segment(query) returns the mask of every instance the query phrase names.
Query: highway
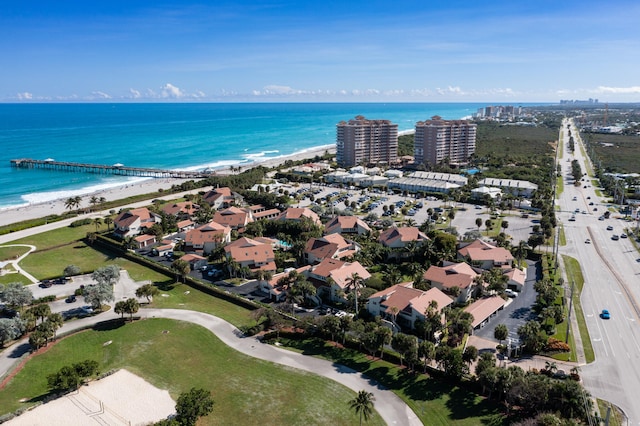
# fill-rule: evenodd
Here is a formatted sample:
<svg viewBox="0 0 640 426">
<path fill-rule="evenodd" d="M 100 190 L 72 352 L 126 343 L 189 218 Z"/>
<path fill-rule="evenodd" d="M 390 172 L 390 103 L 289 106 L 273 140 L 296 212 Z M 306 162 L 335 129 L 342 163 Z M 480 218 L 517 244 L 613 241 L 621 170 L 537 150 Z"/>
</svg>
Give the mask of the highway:
<svg viewBox="0 0 640 426">
<path fill-rule="evenodd" d="M 579 261 L 585 281 L 581 301 L 595 354 L 596 362 L 581 367 L 581 373 L 586 389 L 594 396 L 614 403 L 624 411 L 629 420 L 628 425 L 640 425 L 640 405 L 634 402 L 640 393 L 640 290 L 639 276 L 640 268 L 639 255 L 630 238 L 612 239 L 613 234 L 620 235 L 636 226 L 635 222 L 626 221 L 614 212 L 609 219 L 599 220 L 600 216 L 607 210 L 607 202 L 596 194 L 596 183 L 592 176 L 587 176 L 576 186 L 571 175 L 571 160 L 576 159 L 580 163 L 583 173 L 592 169 L 586 167 L 588 159 L 584 157 L 578 130 L 572 124 L 571 131 L 576 143 L 576 150 L 572 155 L 568 149 L 568 136 L 565 124 L 561 130 L 564 134 L 563 155 L 558 160 L 562 168 L 564 189 L 557 199 L 560 210 L 557 217 L 562 224 L 566 238 L 566 245 L 559 247 L 559 253 L 575 258 Z M 604 308 L 611 313 L 611 319 L 601 319 L 600 314 Z M 581 213 L 575 213 L 575 221 L 568 221 L 578 208 Z M 614 230 L 606 230 L 609 225 Z"/>
</svg>

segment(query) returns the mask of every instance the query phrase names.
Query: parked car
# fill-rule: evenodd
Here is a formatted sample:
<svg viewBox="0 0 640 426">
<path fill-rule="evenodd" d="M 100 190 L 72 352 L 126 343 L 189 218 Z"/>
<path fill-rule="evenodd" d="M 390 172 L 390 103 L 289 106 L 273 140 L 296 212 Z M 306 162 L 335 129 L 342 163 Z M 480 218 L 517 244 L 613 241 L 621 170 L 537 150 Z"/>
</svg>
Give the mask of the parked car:
<svg viewBox="0 0 640 426">
<path fill-rule="evenodd" d="M 601 312 L 600 317 L 603 319 L 610 319 L 610 314 L 608 310 L 607 309 L 603 309 Z"/>
<path fill-rule="evenodd" d="M 613 234 L 615 235 L 612 235 L 611 239 L 615 241 L 619 240 L 619 236 L 617 234 Z"/>
<path fill-rule="evenodd" d="M 514 298 L 518 296 L 518 293 L 515 291 L 510 289 L 506 289 L 505 292 L 506 295 L 511 298 Z"/>
<path fill-rule="evenodd" d="M 606 229 L 609 231 L 612 231 L 614 229 L 613 226 L 609 225 L 609 227 L 608 225 Z"/>
<path fill-rule="evenodd" d="M 48 288 L 52 286 L 54 284 L 49 280 L 43 280 L 39 285 L 40 288 Z"/>
<path fill-rule="evenodd" d="M 620 238 L 626 239 L 628 238 L 627 234 L 624 233 L 620 235 Z"/>
<path fill-rule="evenodd" d="M 65 300 L 66 303 L 73 303 L 77 301 L 77 299 L 75 295 L 68 296 Z"/>
<path fill-rule="evenodd" d="M 585 241 L 585 244 L 591 244 L 591 241 L 588 237 Z"/>
</svg>

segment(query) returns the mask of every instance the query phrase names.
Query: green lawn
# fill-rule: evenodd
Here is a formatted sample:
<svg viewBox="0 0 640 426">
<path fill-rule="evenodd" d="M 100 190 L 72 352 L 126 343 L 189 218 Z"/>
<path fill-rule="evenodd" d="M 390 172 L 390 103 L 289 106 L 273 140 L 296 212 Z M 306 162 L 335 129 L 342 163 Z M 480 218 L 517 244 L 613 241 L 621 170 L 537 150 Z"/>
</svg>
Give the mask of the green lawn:
<svg viewBox="0 0 640 426">
<path fill-rule="evenodd" d="M 576 286 L 574 292 L 573 303 L 579 327 L 579 330 L 585 355 L 586 361 L 588 363 L 595 361 L 595 355 L 587 327 L 584 319 L 584 315 L 580 301 L 580 296 L 584 283 L 584 279 L 578 261 L 570 256 L 562 255 L 569 283 L 574 282 Z"/>
<path fill-rule="evenodd" d="M 0 284 L 7 284 L 15 282 L 19 282 L 24 285 L 28 285 L 33 283 L 23 275 L 22 274 L 10 273 L 12 274 L 8 274 L 1 276 L 0 277 Z"/>
<path fill-rule="evenodd" d="M 434 426 L 440 425 L 473 426 L 485 424 L 498 425 L 508 424 L 497 404 L 471 391 L 459 386 L 421 374 L 416 375 L 407 373 L 406 369 L 400 368 L 394 364 L 383 361 L 371 361 L 366 355 L 354 350 L 337 348 L 319 339 L 296 340 L 280 338 L 284 346 L 292 350 L 308 355 L 316 356 L 336 362 L 354 369 L 377 381 L 393 391 L 409 405 L 425 425 Z"/>
<path fill-rule="evenodd" d="M 27 247 L 18 247 L 4 246 L 0 246 L 0 262 L 2 261 L 13 260 L 26 253 L 30 249 Z"/>
<path fill-rule="evenodd" d="M 47 394 L 46 377 L 63 366 L 86 359 L 98 360 L 102 372 L 122 367 L 143 377 L 157 387 L 168 390 L 175 400 L 180 393 L 195 387 L 210 390 L 215 401 L 213 413 L 198 423 L 202 425 L 224 425 L 228 424 L 265 425 L 273 424 L 294 425 L 357 425 L 358 419 L 346 402 L 355 397 L 354 392 L 331 380 L 259 360 L 240 354 L 225 345 L 206 329 L 195 325 L 164 319 L 150 319 L 111 329 L 85 331 L 62 340 L 47 352 L 29 361 L 24 368 L 0 393 L 0 413 L 4 414 L 43 398 Z M 383 425 L 383 421 L 377 414 L 366 424 Z M 19 403 L 20 398 L 29 398 L 27 403 Z"/>
</svg>

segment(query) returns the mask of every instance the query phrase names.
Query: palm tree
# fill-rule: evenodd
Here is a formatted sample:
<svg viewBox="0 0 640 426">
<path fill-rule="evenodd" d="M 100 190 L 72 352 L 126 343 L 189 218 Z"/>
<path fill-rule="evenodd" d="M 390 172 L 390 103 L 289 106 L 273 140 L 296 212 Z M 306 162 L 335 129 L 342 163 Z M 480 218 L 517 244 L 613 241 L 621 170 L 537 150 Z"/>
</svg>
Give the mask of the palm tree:
<svg viewBox="0 0 640 426">
<path fill-rule="evenodd" d="M 96 228 L 96 232 L 100 231 L 99 230 L 100 225 L 103 223 L 101 218 L 97 217 L 98 218 L 93 219 L 93 222 Z"/>
<path fill-rule="evenodd" d="M 104 218 L 103 223 L 108 225 L 108 231 L 110 231 L 110 225 L 115 221 L 112 218 L 107 216 L 107 217 Z"/>
<path fill-rule="evenodd" d="M 353 400 L 349 401 L 350 408 L 352 408 L 359 416 L 360 421 L 360 425 L 362 425 L 363 417 L 366 422 L 373 413 L 373 403 L 375 399 L 373 394 L 365 390 L 361 390 Z"/>
<path fill-rule="evenodd" d="M 358 290 L 362 285 L 362 279 L 357 272 L 354 272 L 348 279 L 347 277 L 346 286 L 344 286 L 348 289 L 352 289 L 354 293 L 355 301 L 355 310 L 356 318 L 358 315 Z"/>
</svg>

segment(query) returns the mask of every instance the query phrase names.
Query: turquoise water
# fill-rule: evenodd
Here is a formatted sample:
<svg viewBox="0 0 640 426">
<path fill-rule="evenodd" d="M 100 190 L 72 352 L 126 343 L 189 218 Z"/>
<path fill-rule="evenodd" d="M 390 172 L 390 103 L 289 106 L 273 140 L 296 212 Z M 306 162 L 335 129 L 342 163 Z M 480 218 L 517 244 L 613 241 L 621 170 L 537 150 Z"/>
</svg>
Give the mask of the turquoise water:
<svg viewBox="0 0 640 426">
<path fill-rule="evenodd" d="M 183 170 L 251 163 L 307 150 L 315 147 L 335 144 L 336 123 L 361 115 L 373 119 L 388 119 L 398 124 L 400 131 L 413 129 L 415 122 L 439 115 L 446 119 L 455 119 L 469 116 L 487 103 L 396 103 L 386 104 L 374 103 L 356 104 L 306 103 L 192 104 L 0 104 L 0 207 L 42 202 L 123 184 L 128 178 L 87 174 L 10 168 L 9 160 L 18 158 L 53 159 L 60 161 L 112 164 L 119 163 L 134 167 L 151 167 Z"/>
</svg>

